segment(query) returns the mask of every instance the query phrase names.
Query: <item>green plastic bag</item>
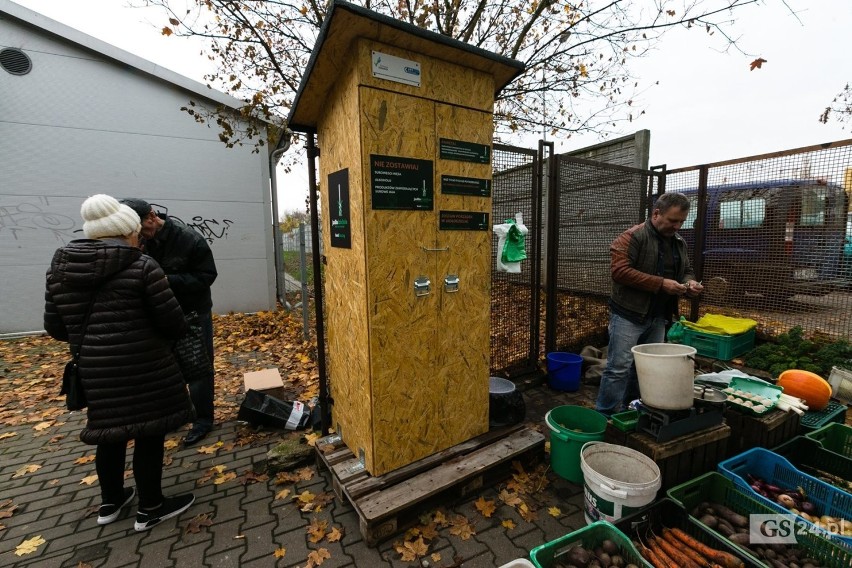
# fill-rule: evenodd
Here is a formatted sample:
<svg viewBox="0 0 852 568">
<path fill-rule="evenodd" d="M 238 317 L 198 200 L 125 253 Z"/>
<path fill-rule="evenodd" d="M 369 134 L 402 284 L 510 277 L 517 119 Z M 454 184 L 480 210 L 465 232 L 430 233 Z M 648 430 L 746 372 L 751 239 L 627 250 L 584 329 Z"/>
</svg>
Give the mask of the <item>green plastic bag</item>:
<svg viewBox="0 0 852 568">
<path fill-rule="evenodd" d="M 525 237 L 518 227 L 515 220 L 508 218 L 505 222 L 511 224 L 508 231 L 504 245 L 501 258 L 504 263 L 513 262 L 519 262 L 525 260 L 527 257 L 525 250 Z"/>
<path fill-rule="evenodd" d="M 679 321 L 674 322 L 670 328 L 666 336 L 668 341 L 672 343 L 681 343 L 683 339 L 684 335 L 684 323 L 686 320 L 685 316 L 681 316 Z"/>
</svg>

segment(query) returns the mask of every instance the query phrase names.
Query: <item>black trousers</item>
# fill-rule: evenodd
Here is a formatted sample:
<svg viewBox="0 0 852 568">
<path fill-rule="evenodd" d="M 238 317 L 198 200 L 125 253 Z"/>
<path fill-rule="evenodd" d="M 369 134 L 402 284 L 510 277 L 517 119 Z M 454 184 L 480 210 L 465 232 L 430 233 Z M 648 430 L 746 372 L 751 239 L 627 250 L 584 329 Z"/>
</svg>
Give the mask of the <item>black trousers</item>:
<svg viewBox="0 0 852 568">
<path fill-rule="evenodd" d="M 209 376 L 202 380 L 193 382 L 189 384 L 190 397 L 196 411 L 194 426 L 210 430 L 214 422 L 214 374 L 212 371 Z M 214 357 L 212 312 L 208 311 L 204 313 L 199 313 L 199 319 L 205 338 L 205 343 L 211 363 Z"/>
<path fill-rule="evenodd" d="M 163 497 L 161 489 L 165 435 L 136 439 L 133 454 L 133 473 L 139 495 L 139 508 L 154 508 L 161 504 Z M 127 446 L 126 442 L 111 444 L 98 444 L 96 451 L 96 469 L 102 494 L 102 503 L 107 504 L 121 505 L 123 501 L 124 479 Z"/>
</svg>

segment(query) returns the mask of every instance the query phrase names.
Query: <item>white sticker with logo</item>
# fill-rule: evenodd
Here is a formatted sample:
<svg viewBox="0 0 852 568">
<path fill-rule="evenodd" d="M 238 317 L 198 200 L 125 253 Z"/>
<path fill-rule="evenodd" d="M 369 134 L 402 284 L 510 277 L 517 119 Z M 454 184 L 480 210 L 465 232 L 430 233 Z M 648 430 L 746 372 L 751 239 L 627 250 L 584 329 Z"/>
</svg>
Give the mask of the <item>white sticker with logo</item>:
<svg viewBox="0 0 852 568">
<path fill-rule="evenodd" d="M 420 87 L 421 83 L 421 70 L 419 62 L 397 57 L 376 51 L 372 51 L 372 60 L 371 64 L 373 76 L 380 78 L 413 86 Z"/>
</svg>

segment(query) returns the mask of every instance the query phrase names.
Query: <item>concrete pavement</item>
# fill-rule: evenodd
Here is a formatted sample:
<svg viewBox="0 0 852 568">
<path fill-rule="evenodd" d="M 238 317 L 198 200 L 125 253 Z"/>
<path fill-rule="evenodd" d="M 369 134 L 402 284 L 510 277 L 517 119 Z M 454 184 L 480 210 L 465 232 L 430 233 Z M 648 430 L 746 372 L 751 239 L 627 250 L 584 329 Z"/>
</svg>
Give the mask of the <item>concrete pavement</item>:
<svg viewBox="0 0 852 568">
<path fill-rule="evenodd" d="M 528 499 L 537 516 L 529 522 L 496 497 L 502 486 L 487 487 L 462 502 L 445 506 L 446 516 L 465 515 L 477 533 L 465 541 L 443 527 L 429 543 L 428 554 L 415 561 L 403 561 L 393 545 L 405 537 L 400 534 L 374 548 L 367 547 L 359 532 L 357 515 L 350 505 L 334 498 L 320 511 L 302 512 L 292 498 L 307 491 L 314 495 L 333 495 L 330 475 L 311 464 L 310 478 L 277 486 L 274 479 L 257 479 L 257 470 L 262 471 L 268 449 L 279 439 L 279 432 L 257 433 L 240 422 L 221 423 L 199 446 L 169 448 L 184 432 L 168 435 L 163 487 L 166 495 L 193 491 L 197 501 L 186 513 L 142 533 L 133 531 L 136 502 L 112 524 L 98 527 L 96 519 L 100 496 L 93 462 L 94 448 L 77 440 L 84 418 L 80 413 L 64 413 L 41 422 L 0 427 L 0 526 L 0 566 L 124 568 L 141 566 L 278 567 L 319 565 L 316 551 L 322 548 L 328 552 L 321 565 L 327 568 L 388 566 L 495 567 L 529 555 L 530 549 L 583 526 L 582 488 L 548 473 L 549 485 Z M 542 415 L 554 406 L 577 403 L 590 393 L 556 393 L 543 385 L 526 389 L 527 421 L 546 433 Z M 313 543 L 308 530 L 313 521 L 327 521 L 326 533 L 337 527 L 344 535 L 339 541 Z M 481 497 L 495 501 L 498 510 L 488 519 L 478 512 L 473 503 Z M 37 536 L 46 541 L 29 554 L 15 555 L 18 545 Z M 282 489 L 291 489 L 287 498 L 275 498 Z M 549 506 L 561 509 L 557 518 L 548 513 Z M 511 520 L 515 526 L 508 530 L 502 521 Z M 212 453 L 198 453 L 202 446 Z"/>
</svg>

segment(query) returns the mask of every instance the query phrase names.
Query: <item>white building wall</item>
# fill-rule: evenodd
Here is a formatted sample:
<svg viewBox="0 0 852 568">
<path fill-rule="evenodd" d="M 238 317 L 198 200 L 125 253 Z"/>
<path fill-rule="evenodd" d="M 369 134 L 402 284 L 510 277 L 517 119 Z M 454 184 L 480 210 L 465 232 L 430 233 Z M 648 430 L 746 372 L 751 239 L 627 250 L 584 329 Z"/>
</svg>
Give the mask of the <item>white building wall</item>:
<svg viewBox="0 0 852 568">
<path fill-rule="evenodd" d="M 218 138 L 218 126 L 200 125 L 180 109 L 191 100 L 202 101 L 198 94 L 29 25 L 0 15 L 0 47 L 19 47 L 33 60 L 32 72 L 18 77 L 0 69 L 0 290 L 0 333 L 42 330 L 44 275 L 56 248 L 81 235 L 80 203 L 90 194 L 105 193 L 118 197 L 140 197 L 163 207 L 209 238 L 220 276 L 213 287 L 214 312 L 265 310 L 276 306 L 268 159 L 265 152 L 253 153 L 251 145 L 227 149 Z"/>
</svg>

